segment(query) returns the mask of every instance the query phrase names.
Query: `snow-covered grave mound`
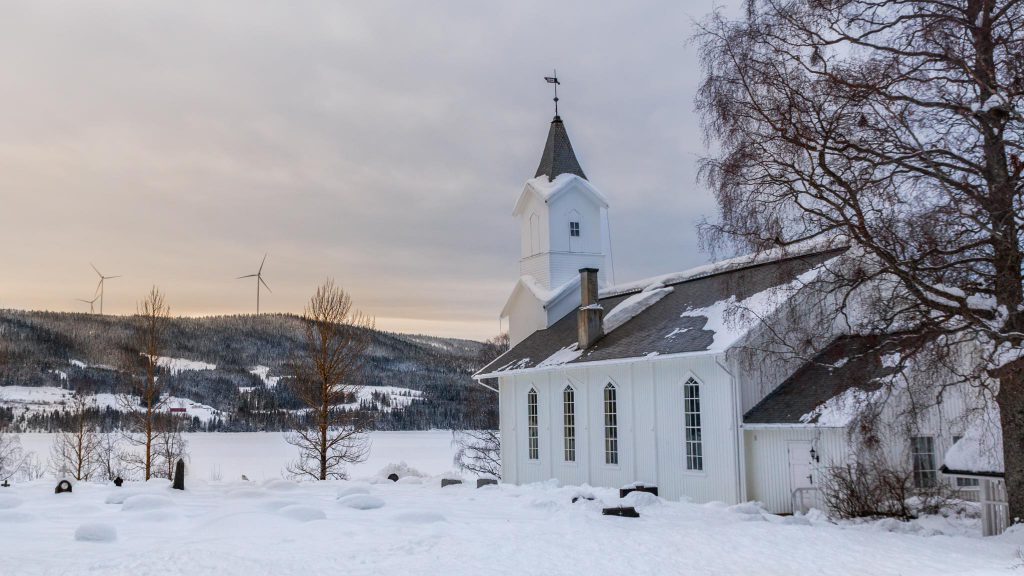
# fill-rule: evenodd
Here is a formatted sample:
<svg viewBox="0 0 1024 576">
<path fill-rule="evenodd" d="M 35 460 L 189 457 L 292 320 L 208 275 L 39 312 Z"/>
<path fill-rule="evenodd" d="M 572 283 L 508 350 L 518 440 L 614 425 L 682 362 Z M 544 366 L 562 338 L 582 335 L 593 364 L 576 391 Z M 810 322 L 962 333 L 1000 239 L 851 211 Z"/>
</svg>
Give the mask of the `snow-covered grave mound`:
<svg viewBox="0 0 1024 576">
<path fill-rule="evenodd" d="M 87 523 L 79 526 L 76 530 L 74 536 L 75 540 L 79 541 L 94 542 L 114 542 L 117 538 L 117 531 L 115 527 L 109 524 L 101 523 Z"/>
<path fill-rule="evenodd" d="M 819 512 L 785 518 L 767 511 L 759 504 L 692 504 L 636 491 L 620 500 L 617 489 L 559 485 L 552 481 L 521 486 L 506 484 L 476 490 L 474 482 L 441 489 L 440 480 L 451 465 L 450 433 L 375 435 L 370 461 L 349 468 L 350 481 L 295 482 L 278 479 L 292 452 L 275 448 L 280 436 L 215 434 L 189 438 L 196 450 L 185 492 L 172 490 L 167 481 L 129 482 L 119 488 L 105 482 L 75 482 L 72 495 L 55 495 L 51 478 L 0 488 L 0 498 L 9 505 L 0 509 L 0 574 L 18 576 L 53 574 L 101 574 L 105 576 L 136 576 L 140 574 L 214 574 L 221 576 L 328 574 L 444 574 L 450 576 L 549 574 L 619 575 L 624 574 L 856 574 L 918 576 L 944 574 L 1017 574 L 1024 530 L 983 540 L 976 519 L 958 516 L 922 518 L 910 523 L 890 521 L 832 522 Z M 375 484 L 387 463 L 404 461 L 427 476 L 422 484 L 384 481 Z M 630 519 L 602 517 L 602 506 L 636 505 L 641 517 Z M 214 463 L 224 467 L 226 480 L 206 480 L 206 467 Z M 374 502 L 386 504 L 380 509 L 357 509 Z M 260 465 L 249 452 L 251 448 L 267 461 Z M 208 450 L 203 442 L 219 442 L 217 450 Z M 594 497 L 572 504 L 573 496 Z M 43 447 L 25 438 L 31 450 Z M 252 481 L 238 480 L 244 472 Z"/>
</svg>

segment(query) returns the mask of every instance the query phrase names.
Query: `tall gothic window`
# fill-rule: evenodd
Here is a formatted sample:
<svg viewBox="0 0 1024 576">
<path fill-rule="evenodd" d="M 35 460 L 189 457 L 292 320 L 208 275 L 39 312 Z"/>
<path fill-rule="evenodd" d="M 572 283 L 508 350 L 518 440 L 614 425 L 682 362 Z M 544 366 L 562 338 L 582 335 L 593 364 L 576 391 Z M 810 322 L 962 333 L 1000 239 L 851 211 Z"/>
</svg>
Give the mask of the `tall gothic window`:
<svg viewBox="0 0 1024 576">
<path fill-rule="evenodd" d="M 683 390 L 686 469 L 693 471 L 703 471 L 703 459 L 700 402 L 700 391 L 699 384 L 691 377 L 684 385 Z"/>
<path fill-rule="evenodd" d="M 618 439 L 617 408 L 617 399 L 616 388 L 612 383 L 608 383 L 604 389 L 604 417 L 605 439 L 605 460 L 606 464 L 618 464 L 619 460 Z"/>
<path fill-rule="evenodd" d="M 539 426 L 538 403 L 538 395 L 535 389 L 531 388 L 527 395 L 527 410 L 528 420 L 527 424 L 528 438 L 528 455 L 530 460 L 539 460 Z"/>
<path fill-rule="evenodd" d="M 571 385 L 567 385 L 563 391 L 563 415 L 564 449 L 564 460 L 567 462 L 575 462 L 576 458 L 575 409 L 575 395 L 574 390 Z"/>
</svg>

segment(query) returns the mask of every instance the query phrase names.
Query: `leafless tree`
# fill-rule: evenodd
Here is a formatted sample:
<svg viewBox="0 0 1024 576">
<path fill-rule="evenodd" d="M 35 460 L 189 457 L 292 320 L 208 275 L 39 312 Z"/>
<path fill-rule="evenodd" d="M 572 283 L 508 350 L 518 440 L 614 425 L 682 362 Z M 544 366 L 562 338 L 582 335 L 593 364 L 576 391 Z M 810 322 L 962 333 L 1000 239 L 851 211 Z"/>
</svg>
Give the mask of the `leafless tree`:
<svg viewBox="0 0 1024 576">
<path fill-rule="evenodd" d="M 116 432 L 106 432 L 97 434 L 97 439 L 95 456 L 96 468 L 96 474 L 110 481 L 118 477 L 126 474 L 122 457 L 121 434 Z"/>
<path fill-rule="evenodd" d="M 19 435 L 0 430 L 0 481 L 5 482 L 13 478 L 20 473 L 25 465 L 29 455 L 22 447 Z"/>
<path fill-rule="evenodd" d="M 79 389 L 72 394 L 68 408 L 71 430 L 58 432 L 54 437 L 51 452 L 50 462 L 54 472 L 60 476 L 68 476 L 76 480 L 88 480 L 100 470 L 99 456 L 101 439 L 95 423 L 90 416 L 89 410 L 95 405 L 95 400 Z"/>
<path fill-rule="evenodd" d="M 134 357 L 127 362 L 131 367 L 129 390 L 118 399 L 121 409 L 127 414 L 128 424 L 127 432 L 124 437 L 128 443 L 142 449 L 141 454 L 130 450 L 124 453 L 127 458 L 125 464 L 138 470 L 145 480 L 150 480 L 154 471 L 154 445 L 166 431 L 161 425 L 160 419 L 164 412 L 166 398 L 163 394 L 163 385 L 158 375 L 158 360 L 164 348 L 170 312 L 163 293 L 154 286 L 145 299 L 138 304 L 133 344 L 141 354 L 141 359 Z M 141 372 L 137 367 L 140 361 L 142 366 Z"/>
<path fill-rule="evenodd" d="M 714 155 L 704 160 L 701 175 L 716 194 L 721 218 L 702 227 L 702 239 L 714 249 L 762 249 L 839 236 L 852 246 L 815 289 L 829 294 L 836 306 L 835 319 L 850 323 L 852 331 L 927 336 L 913 351 L 945 363 L 956 381 L 987 390 L 1000 409 L 1011 517 L 1024 518 L 1024 363 L 1021 356 L 1024 322 L 1022 224 L 1024 120 L 1024 3 L 1020 0 L 748 0 L 746 15 L 736 20 L 716 12 L 702 23 L 697 34 L 705 76 L 696 102 Z"/>
<path fill-rule="evenodd" d="M 365 433 L 367 422 L 361 411 L 345 409 L 345 403 L 356 403 L 360 387 L 359 381 L 372 334 L 373 320 L 353 308 L 351 296 L 329 279 L 319 287 L 303 312 L 304 344 L 301 355 L 294 363 L 294 377 L 290 382 L 293 392 L 306 409 L 304 422 L 285 439 L 299 449 L 299 458 L 288 466 L 288 471 L 293 477 L 321 480 L 346 478 L 345 465 L 364 460 L 369 451 L 369 440 Z"/>
<path fill-rule="evenodd" d="M 454 430 L 452 443 L 456 448 L 454 463 L 459 469 L 479 475 L 501 478 L 500 435 L 497 429 L 497 401 L 496 394 L 493 390 L 497 385 L 497 379 L 487 379 L 480 385 L 473 384 L 467 392 L 466 410 L 468 426 L 464 429 Z M 508 333 L 503 333 L 485 342 L 478 356 L 477 364 L 483 367 L 508 350 L 510 346 Z"/>
<path fill-rule="evenodd" d="M 153 476 L 173 479 L 175 467 L 179 459 L 187 459 L 188 444 L 181 432 L 184 425 L 183 419 L 167 414 L 162 414 L 157 425 L 161 431 L 154 442 L 154 465 Z"/>
</svg>

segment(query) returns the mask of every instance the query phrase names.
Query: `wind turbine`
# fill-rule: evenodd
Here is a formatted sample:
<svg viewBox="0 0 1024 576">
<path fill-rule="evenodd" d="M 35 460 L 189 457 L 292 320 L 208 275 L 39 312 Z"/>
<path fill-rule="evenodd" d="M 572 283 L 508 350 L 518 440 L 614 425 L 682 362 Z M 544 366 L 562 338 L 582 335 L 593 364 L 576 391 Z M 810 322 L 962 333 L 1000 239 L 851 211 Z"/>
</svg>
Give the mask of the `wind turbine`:
<svg viewBox="0 0 1024 576">
<path fill-rule="evenodd" d="M 97 286 L 97 293 L 99 294 L 100 310 L 100 315 L 104 315 L 103 314 L 104 290 L 105 280 L 117 278 L 121 277 L 120 275 L 116 276 L 104 276 L 91 262 L 90 265 L 98 275 L 100 278 L 99 282 Z"/>
<path fill-rule="evenodd" d="M 94 297 L 92 300 L 78 299 L 77 300 L 81 302 L 90 304 L 90 314 L 94 314 L 94 306 L 95 302 L 99 299 L 99 295 L 94 295 Z"/>
<path fill-rule="evenodd" d="M 254 277 L 257 278 L 257 303 L 256 314 L 259 315 L 260 291 L 260 284 L 267 288 L 268 292 L 273 293 L 262 277 L 262 269 L 267 258 L 266 252 L 257 273 L 248 275 L 241 276 L 235 279 L 241 279 Z"/>
</svg>

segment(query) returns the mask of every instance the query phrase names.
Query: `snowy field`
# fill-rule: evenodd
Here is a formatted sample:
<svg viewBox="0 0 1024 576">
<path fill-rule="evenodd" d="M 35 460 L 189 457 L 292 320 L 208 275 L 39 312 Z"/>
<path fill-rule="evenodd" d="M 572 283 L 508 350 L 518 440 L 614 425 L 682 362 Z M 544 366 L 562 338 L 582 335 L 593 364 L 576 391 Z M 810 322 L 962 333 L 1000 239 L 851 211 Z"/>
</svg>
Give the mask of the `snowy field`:
<svg viewBox="0 0 1024 576">
<path fill-rule="evenodd" d="M 639 519 L 602 517 L 600 506 L 620 502 L 615 491 L 545 485 L 476 487 L 472 484 L 440 488 L 441 475 L 451 468 L 450 434 L 446 432 L 374 433 L 371 460 L 353 469 L 351 481 L 296 484 L 278 478 L 290 450 L 277 434 L 191 434 L 192 464 L 186 492 L 172 491 L 165 480 L 123 486 L 78 483 L 71 494 L 54 495 L 52 479 L 0 489 L 0 575 L 260 575 L 317 574 L 532 575 L 817 574 L 911 575 L 1024 573 L 1024 532 L 986 539 L 961 534 L 972 529 L 969 523 L 932 518 L 910 524 L 886 521 L 836 526 L 817 514 L 786 518 L 767 514 L 754 505 L 727 506 L 667 502 L 642 493 L 627 498 L 642 513 Z M 425 474 L 393 483 L 378 476 L 387 463 L 403 461 Z M 44 435 L 22 435 L 26 447 L 44 453 L 48 439 Z M 571 504 L 573 495 L 593 494 L 598 500 Z M 222 481 L 210 481 L 212 467 L 221 466 Z"/>
</svg>

